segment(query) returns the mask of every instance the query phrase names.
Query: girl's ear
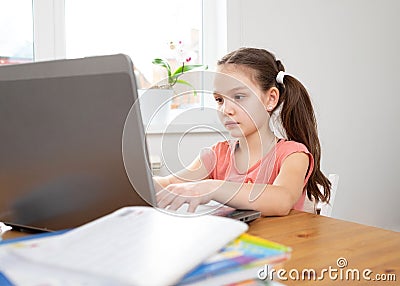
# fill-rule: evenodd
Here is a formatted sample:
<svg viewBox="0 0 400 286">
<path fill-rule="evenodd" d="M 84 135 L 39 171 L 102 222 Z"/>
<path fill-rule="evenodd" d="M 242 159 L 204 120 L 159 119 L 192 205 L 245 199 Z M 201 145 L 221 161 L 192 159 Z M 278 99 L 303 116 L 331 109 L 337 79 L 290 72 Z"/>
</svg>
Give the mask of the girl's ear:
<svg viewBox="0 0 400 286">
<path fill-rule="evenodd" d="M 277 105 L 277 104 L 279 100 L 279 90 L 275 87 L 271 87 L 266 93 L 264 99 L 264 103 L 265 109 L 269 112 L 273 111 Z"/>
</svg>

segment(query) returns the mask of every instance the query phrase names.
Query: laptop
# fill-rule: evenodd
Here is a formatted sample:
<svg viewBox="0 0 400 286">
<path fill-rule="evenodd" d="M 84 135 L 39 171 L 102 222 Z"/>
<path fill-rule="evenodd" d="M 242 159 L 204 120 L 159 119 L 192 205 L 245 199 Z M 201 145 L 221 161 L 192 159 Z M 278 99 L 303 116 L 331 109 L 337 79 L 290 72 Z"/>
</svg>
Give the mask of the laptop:
<svg viewBox="0 0 400 286">
<path fill-rule="evenodd" d="M 48 61 L 0 67 L 0 221 L 12 226 L 16 229 L 35 232 L 60 230 L 77 227 L 122 207 L 132 205 L 156 205 L 155 194 L 139 104 L 135 104 L 138 98 L 132 60 L 126 55 L 119 54 L 78 59 Z M 248 217 L 241 212 L 239 219 L 246 221 L 258 217 L 257 212 L 250 212 Z M 126 124 L 130 127 L 127 132 Z"/>
</svg>

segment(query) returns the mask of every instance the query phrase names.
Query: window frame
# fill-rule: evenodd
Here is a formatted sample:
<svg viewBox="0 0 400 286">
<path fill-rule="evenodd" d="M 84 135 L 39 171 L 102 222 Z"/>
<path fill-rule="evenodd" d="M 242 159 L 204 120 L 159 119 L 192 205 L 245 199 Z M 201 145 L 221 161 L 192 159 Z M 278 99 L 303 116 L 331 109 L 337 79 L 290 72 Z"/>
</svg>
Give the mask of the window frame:
<svg viewBox="0 0 400 286">
<path fill-rule="evenodd" d="M 65 20 L 65 0 L 32 0 L 34 28 L 34 61 L 40 61 L 62 59 L 66 59 L 66 43 Z M 216 61 L 226 53 L 228 49 L 227 32 L 227 0 L 202 0 L 202 47 L 202 58 L 204 63 L 208 65 L 210 70 L 214 70 Z M 199 124 L 209 124 L 220 130 L 220 124 L 213 119 L 209 119 L 211 122 L 203 122 L 209 118 L 195 117 L 190 124 L 184 124 L 186 128 L 188 125 L 195 126 Z M 157 129 L 152 130 L 152 133 L 161 133 L 165 130 Z M 201 106 L 207 105 L 202 98 Z M 181 126 L 176 126 L 177 131 L 183 128 Z"/>
<path fill-rule="evenodd" d="M 65 0 L 32 0 L 33 17 L 34 25 L 33 24 L 34 30 L 33 32 L 34 36 L 34 61 L 40 61 L 60 59 L 64 59 L 66 55 L 65 13 L 64 12 Z"/>
</svg>

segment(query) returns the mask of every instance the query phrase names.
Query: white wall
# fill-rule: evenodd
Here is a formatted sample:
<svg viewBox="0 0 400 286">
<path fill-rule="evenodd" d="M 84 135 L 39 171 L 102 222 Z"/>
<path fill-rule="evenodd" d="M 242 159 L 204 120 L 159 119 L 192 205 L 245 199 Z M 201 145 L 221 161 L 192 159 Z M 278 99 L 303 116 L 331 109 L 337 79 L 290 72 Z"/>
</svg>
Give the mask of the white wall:
<svg viewBox="0 0 400 286">
<path fill-rule="evenodd" d="M 154 172 L 154 174 L 164 176 L 175 173 L 187 167 L 199 154 L 201 149 L 212 146 L 216 142 L 225 140 L 224 135 L 227 136 L 227 134 L 223 134 L 216 132 L 203 132 L 199 133 L 195 132 L 191 132 L 187 133 L 183 132 L 173 132 L 175 133 L 159 134 L 148 134 L 147 137 L 149 152 L 152 156 L 156 156 L 156 158 L 161 160 L 161 168 L 158 172 Z"/>
<path fill-rule="evenodd" d="M 227 2 L 228 40 L 228 51 L 243 46 L 257 46 L 273 51 L 283 62 L 288 72 L 297 76 L 309 88 L 316 110 L 323 153 L 322 168 L 327 173 L 336 173 L 340 175 L 339 186 L 333 213 L 334 217 L 400 231 L 400 213 L 398 205 L 400 200 L 400 157 L 399 153 L 400 143 L 399 128 L 397 124 L 400 120 L 400 95 L 398 83 L 400 78 L 400 35 L 399 31 L 400 19 L 397 14 L 400 10 L 400 2 L 396 0 L 366 1 L 360 0 L 338 0 L 332 1 L 310 0 L 290 0 L 282 1 L 260 0 L 231 0 Z"/>
</svg>

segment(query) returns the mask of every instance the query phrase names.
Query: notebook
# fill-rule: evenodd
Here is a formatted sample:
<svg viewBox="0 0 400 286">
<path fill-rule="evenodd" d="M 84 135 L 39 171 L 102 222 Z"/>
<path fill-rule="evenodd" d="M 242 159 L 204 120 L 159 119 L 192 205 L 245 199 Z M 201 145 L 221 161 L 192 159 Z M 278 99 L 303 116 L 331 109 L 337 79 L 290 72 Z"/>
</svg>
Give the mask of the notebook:
<svg viewBox="0 0 400 286">
<path fill-rule="evenodd" d="M 50 231 L 77 227 L 125 206 L 156 205 L 155 194 L 147 151 L 146 139 L 142 122 L 132 61 L 128 56 L 120 54 L 77 59 L 60 60 L 5 66 L 0 66 L 0 134 L 2 134 L 0 145 L 0 220 L 16 228 L 33 231 Z M 260 214 L 251 212 L 252 218 Z M 123 142 L 122 137 L 128 138 Z"/>
<path fill-rule="evenodd" d="M 96 220 L 62 234 L 7 244 L 0 246 L 0 260 L 5 262 L 0 264 L 0 271 L 15 285 L 175 285 L 184 275 L 238 236 L 247 230 L 248 226 L 243 222 L 215 216 L 201 216 L 190 219 L 164 214 L 151 207 L 125 207 Z"/>
</svg>

